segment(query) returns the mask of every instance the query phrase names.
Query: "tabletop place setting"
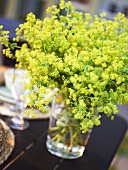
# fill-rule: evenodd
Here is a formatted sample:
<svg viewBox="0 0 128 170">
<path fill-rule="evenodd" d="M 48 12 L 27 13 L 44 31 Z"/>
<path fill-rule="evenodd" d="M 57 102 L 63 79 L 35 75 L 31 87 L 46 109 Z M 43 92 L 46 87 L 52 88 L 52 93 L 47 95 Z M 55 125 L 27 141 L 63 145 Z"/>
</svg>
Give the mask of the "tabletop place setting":
<svg viewBox="0 0 128 170">
<path fill-rule="evenodd" d="M 20 111 L 20 115 L 21 114 L 23 118 L 28 119 L 44 119 L 49 117 L 49 114 L 44 114 L 37 109 L 35 109 L 36 113 L 36 114 L 32 116 L 27 114 L 26 114 L 25 110 L 30 110 L 30 108 L 25 106 L 25 103 L 23 103 L 23 100 L 19 99 L 21 95 L 23 95 L 25 93 L 23 87 L 22 88 L 23 84 L 21 83 L 20 85 L 20 80 L 22 77 L 20 78 L 21 75 L 24 70 L 14 69 L 16 68 L 10 68 L 6 67 L 6 70 L 1 74 L 5 75 L 3 77 L 3 79 L 0 84 L 0 114 L 6 116 L 12 117 L 16 115 L 19 107 Z M 13 73 L 18 75 L 17 76 L 17 77 L 13 83 Z M 3 69 L 3 66 L 0 66 L 0 68 L 2 67 Z M 18 92 L 17 94 L 15 93 Z M 20 102 L 22 103 L 17 103 Z M 17 87 L 18 85 L 18 89 Z"/>
<path fill-rule="evenodd" d="M 29 125 L 29 120 L 33 119 L 34 120 L 48 119 L 49 118 L 49 114 L 45 114 L 40 111 L 37 109 L 33 110 L 37 113 L 34 115 L 28 115 L 25 110 L 30 110 L 30 108 L 26 106 L 26 102 L 22 97 L 26 92 L 23 86 L 23 82 L 26 81 L 25 78 L 26 71 L 21 69 L 12 68 L 4 66 L 0 66 L 1 77 L 0 88 L 0 115 L 6 117 L 5 120 L 0 119 L 0 165 L 2 165 L 8 158 L 11 154 L 15 146 L 15 136 L 12 130 L 12 129 L 19 130 L 21 131 L 29 128 L 30 124 Z"/>
</svg>

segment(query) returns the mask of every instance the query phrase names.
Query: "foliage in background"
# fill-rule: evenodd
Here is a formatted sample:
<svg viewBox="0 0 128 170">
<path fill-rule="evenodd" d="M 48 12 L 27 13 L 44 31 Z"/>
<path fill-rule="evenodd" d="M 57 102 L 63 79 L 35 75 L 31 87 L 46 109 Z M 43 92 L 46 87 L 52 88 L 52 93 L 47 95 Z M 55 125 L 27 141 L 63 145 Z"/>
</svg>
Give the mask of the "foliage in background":
<svg viewBox="0 0 128 170">
<path fill-rule="evenodd" d="M 128 135 L 126 135 L 123 140 L 118 150 L 117 155 L 119 155 L 128 156 Z"/>
</svg>

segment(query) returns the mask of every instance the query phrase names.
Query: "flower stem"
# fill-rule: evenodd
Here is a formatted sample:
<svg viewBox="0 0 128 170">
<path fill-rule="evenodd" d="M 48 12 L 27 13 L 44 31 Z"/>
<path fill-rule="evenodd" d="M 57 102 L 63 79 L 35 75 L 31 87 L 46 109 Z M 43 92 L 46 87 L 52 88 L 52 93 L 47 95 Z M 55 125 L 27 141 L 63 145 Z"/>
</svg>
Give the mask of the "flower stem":
<svg viewBox="0 0 128 170">
<path fill-rule="evenodd" d="M 73 133 L 72 128 L 73 127 L 69 126 L 70 139 L 70 147 L 72 151 L 73 143 Z"/>
</svg>

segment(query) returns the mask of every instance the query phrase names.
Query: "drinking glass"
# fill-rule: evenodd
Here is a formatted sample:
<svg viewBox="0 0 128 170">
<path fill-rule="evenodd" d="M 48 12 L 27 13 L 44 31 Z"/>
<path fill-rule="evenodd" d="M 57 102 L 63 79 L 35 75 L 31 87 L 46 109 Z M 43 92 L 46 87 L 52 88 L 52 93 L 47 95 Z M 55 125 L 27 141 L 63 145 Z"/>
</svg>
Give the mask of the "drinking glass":
<svg viewBox="0 0 128 170">
<path fill-rule="evenodd" d="M 25 91 L 23 87 L 23 81 L 25 80 L 24 77 L 24 72 L 23 70 L 15 69 L 14 69 L 13 73 L 12 77 L 13 75 L 12 82 L 11 91 L 15 101 L 15 105 L 16 115 L 12 117 L 6 119 L 6 123 L 12 128 L 14 129 L 23 130 L 29 127 L 29 122 L 26 120 L 24 120 L 23 115 L 22 117 L 21 113 L 24 109 L 25 104 L 25 100 L 22 99 L 22 95 L 25 94 Z"/>
</svg>

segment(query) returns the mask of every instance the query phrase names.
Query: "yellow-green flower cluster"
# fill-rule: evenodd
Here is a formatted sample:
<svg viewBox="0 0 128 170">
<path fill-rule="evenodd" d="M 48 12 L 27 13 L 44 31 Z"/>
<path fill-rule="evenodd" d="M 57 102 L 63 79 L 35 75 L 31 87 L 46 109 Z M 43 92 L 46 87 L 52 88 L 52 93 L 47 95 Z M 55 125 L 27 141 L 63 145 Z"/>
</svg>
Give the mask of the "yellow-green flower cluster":
<svg viewBox="0 0 128 170">
<path fill-rule="evenodd" d="M 29 94 L 29 105 L 33 107 L 37 107 L 44 112 L 44 105 L 48 103 L 50 99 L 43 100 L 43 94 L 47 94 L 46 87 L 53 89 L 57 87 L 59 89 L 58 93 L 63 94 L 65 99 L 65 103 L 72 108 L 71 111 L 75 118 L 79 120 L 81 129 L 84 133 L 95 125 L 100 125 L 100 116 L 95 114 L 95 108 L 97 108 L 99 112 L 103 112 L 113 120 L 113 112 L 115 115 L 118 111 L 118 109 L 114 103 L 123 104 L 128 103 L 128 21 L 123 14 L 119 13 L 112 21 L 105 19 L 104 13 L 99 16 L 95 15 L 93 18 L 87 13 L 84 14 L 75 10 L 70 1 L 65 3 L 64 0 L 60 0 L 59 8 L 55 6 L 47 9 L 48 14 L 50 14 L 50 17 L 46 17 L 43 21 L 37 19 L 33 13 L 28 14 L 25 23 L 20 25 L 16 30 L 16 36 L 13 41 L 18 41 L 22 38 L 26 41 L 19 50 L 16 51 L 15 58 L 19 64 L 16 66 L 26 68 L 30 77 L 30 83 L 25 87 L 31 89 L 37 87 L 36 91 L 32 91 L 32 94 Z M 65 10 L 66 15 L 61 15 L 60 10 Z"/>
<path fill-rule="evenodd" d="M 7 31 L 3 30 L 3 26 L 1 24 L 0 27 L 0 42 L 5 45 L 8 46 L 9 40 L 8 42 L 9 36 L 9 34 L 8 36 L 9 32 L 10 31 Z"/>
</svg>

